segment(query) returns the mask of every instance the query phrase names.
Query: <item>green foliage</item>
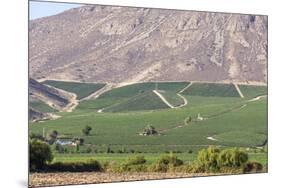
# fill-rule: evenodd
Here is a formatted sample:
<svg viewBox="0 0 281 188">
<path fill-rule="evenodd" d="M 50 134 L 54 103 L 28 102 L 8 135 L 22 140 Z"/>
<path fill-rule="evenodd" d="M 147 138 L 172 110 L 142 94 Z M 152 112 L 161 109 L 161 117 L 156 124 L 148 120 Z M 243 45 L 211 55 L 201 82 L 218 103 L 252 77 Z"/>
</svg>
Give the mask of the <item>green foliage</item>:
<svg viewBox="0 0 281 188">
<path fill-rule="evenodd" d="M 246 152 L 242 151 L 237 148 L 234 148 L 230 149 L 226 149 L 221 151 L 218 157 L 218 160 L 219 166 L 234 167 L 239 167 L 245 164 L 248 160 L 248 154 Z"/>
<path fill-rule="evenodd" d="M 145 156 L 139 155 L 135 156 L 130 156 L 127 160 L 125 164 L 128 165 L 137 165 L 146 163 L 146 159 L 143 157 Z"/>
<path fill-rule="evenodd" d="M 88 126 L 86 126 L 82 129 L 82 133 L 87 136 L 91 134 L 90 133 L 92 129 L 92 127 L 91 127 L 87 125 Z"/>
<path fill-rule="evenodd" d="M 34 139 L 38 140 L 45 141 L 44 137 L 40 134 L 32 133 L 31 134 L 30 132 L 29 137 L 32 141 L 33 139 L 36 140 Z"/>
<path fill-rule="evenodd" d="M 57 162 L 50 164 L 48 164 L 47 169 L 47 171 L 64 172 L 64 171 L 71 172 L 93 172 L 91 171 L 99 172 L 103 170 L 102 165 L 97 160 L 91 159 L 86 162 Z"/>
<path fill-rule="evenodd" d="M 147 125 L 141 134 L 144 135 L 153 135 L 158 134 L 158 133 L 155 128 L 156 127 L 150 126 L 152 125 Z"/>
<path fill-rule="evenodd" d="M 222 168 L 227 167 L 235 168 L 239 168 L 243 166 L 247 163 L 248 159 L 249 158 L 247 153 L 238 149 L 239 148 L 233 148 L 229 149 L 221 150 L 212 146 L 207 149 L 202 149 L 198 154 L 197 161 L 199 166 L 203 166 L 206 171 L 218 171 Z"/>
<path fill-rule="evenodd" d="M 220 150 L 218 148 L 212 147 L 207 148 L 209 149 L 203 149 L 200 151 L 199 151 L 197 159 L 198 163 L 198 164 L 202 165 L 205 169 L 212 170 L 217 170 L 219 167 L 218 161 L 218 157 L 220 153 Z"/>
<path fill-rule="evenodd" d="M 53 159 L 53 154 L 52 154 L 50 146 L 46 143 L 38 140 L 31 140 L 29 144 L 29 152 L 30 158 L 29 156 L 30 168 L 31 171 L 38 170 L 42 170 L 49 161 L 50 163 Z"/>
<path fill-rule="evenodd" d="M 183 165 L 183 161 L 177 158 L 178 157 L 171 153 L 168 155 L 164 155 L 160 157 L 160 159 L 156 161 L 156 163 L 151 166 L 151 170 L 153 171 L 160 172 L 166 172 L 170 169 L 169 168 L 177 167 Z"/>
<path fill-rule="evenodd" d="M 212 96 L 225 97 L 240 97 L 238 92 L 233 84 L 226 84 L 208 83 L 194 83 L 187 89 L 182 93 L 188 95 L 200 96 L 204 96 L 208 97 Z"/>
<path fill-rule="evenodd" d="M 48 140 L 49 144 L 53 144 L 57 139 L 59 133 L 57 132 L 59 131 L 54 130 L 50 132 L 48 136 Z"/>
</svg>

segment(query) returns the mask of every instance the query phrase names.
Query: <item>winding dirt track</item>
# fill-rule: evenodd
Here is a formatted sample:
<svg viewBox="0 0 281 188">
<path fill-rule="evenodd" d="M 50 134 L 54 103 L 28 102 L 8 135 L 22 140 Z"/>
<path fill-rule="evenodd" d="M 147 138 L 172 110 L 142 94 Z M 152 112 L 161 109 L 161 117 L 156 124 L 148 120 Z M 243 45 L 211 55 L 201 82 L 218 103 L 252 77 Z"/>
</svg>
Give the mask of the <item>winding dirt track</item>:
<svg viewBox="0 0 281 188">
<path fill-rule="evenodd" d="M 244 96 L 239 87 L 238 84 L 234 84 L 235 87 L 241 98 L 244 98 Z"/>
<path fill-rule="evenodd" d="M 174 106 L 167 101 L 163 95 L 156 90 L 153 90 L 153 91 L 165 104 L 171 108 L 175 108 L 175 106 Z"/>
<path fill-rule="evenodd" d="M 189 83 L 191 84 L 189 84 L 184 88 L 177 93 L 178 96 L 182 99 L 184 103 L 178 106 L 175 106 L 168 102 L 164 96 L 156 90 L 153 90 L 153 91 L 165 104 L 171 108 L 180 108 L 187 105 L 188 103 L 187 99 L 182 95 L 180 94 L 192 85 L 192 82 Z"/>
</svg>

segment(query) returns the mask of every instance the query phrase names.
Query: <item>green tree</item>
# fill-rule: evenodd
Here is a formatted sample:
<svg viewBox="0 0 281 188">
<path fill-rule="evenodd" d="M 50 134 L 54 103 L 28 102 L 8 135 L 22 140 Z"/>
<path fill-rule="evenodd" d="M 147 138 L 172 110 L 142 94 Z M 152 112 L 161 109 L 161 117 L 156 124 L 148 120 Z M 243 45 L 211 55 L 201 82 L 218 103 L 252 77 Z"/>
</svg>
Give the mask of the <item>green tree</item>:
<svg viewBox="0 0 281 188">
<path fill-rule="evenodd" d="M 158 133 L 155 128 L 156 127 L 150 126 L 152 125 L 147 125 L 144 130 L 142 134 L 145 135 L 154 135 Z"/>
<path fill-rule="evenodd" d="M 38 170 L 43 169 L 47 162 L 51 162 L 53 159 L 53 155 L 50 147 L 47 143 L 37 140 L 31 140 L 29 144 L 29 151 L 30 157 L 29 155 L 30 165 L 30 169 L 33 170 Z"/>
<path fill-rule="evenodd" d="M 48 140 L 50 144 L 53 144 L 56 140 L 58 137 L 58 133 L 59 135 L 58 131 L 54 130 L 48 135 L 49 137 L 49 139 Z"/>
<path fill-rule="evenodd" d="M 92 127 L 91 127 L 87 125 L 88 126 L 86 126 L 82 129 L 82 133 L 87 136 L 91 134 L 90 133 L 92 129 Z"/>
</svg>

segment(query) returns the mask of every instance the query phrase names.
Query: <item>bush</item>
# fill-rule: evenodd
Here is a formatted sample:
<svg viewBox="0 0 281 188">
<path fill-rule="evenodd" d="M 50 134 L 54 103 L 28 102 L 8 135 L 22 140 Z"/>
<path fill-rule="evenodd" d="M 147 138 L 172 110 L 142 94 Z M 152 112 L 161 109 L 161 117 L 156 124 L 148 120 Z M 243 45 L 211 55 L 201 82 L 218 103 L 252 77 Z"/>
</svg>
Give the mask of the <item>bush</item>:
<svg viewBox="0 0 281 188">
<path fill-rule="evenodd" d="M 239 167 L 240 171 L 242 166 L 247 163 L 248 159 L 248 155 L 246 152 L 242 151 L 237 148 L 231 149 L 220 150 L 214 147 L 210 147 L 207 149 L 200 150 L 197 159 L 197 164 L 200 168 L 202 167 L 207 171 L 227 171 L 227 169 L 233 171 L 233 169 L 238 169 Z"/>
<path fill-rule="evenodd" d="M 248 154 L 246 152 L 242 151 L 237 148 L 233 148 L 235 149 L 226 149 L 221 151 L 218 157 L 218 162 L 220 166 L 231 167 L 239 167 L 245 164 L 248 160 Z"/>
<path fill-rule="evenodd" d="M 244 163 L 243 172 L 246 173 L 257 172 L 261 172 L 263 169 L 263 165 L 261 163 L 255 162 L 249 162 L 245 164 Z"/>
<path fill-rule="evenodd" d="M 152 165 L 151 169 L 152 171 L 161 172 L 167 172 L 169 169 L 170 168 L 176 167 L 182 165 L 183 165 L 183 161 L 177 158 L 178 157 L 173 154 L 169 154 L 171 155 L 165 155 L 161 156 L 159 160 L 158 159 L 154 165 Z"/>
<path fill-rule="evenodd" d="M 34 140 L 37 139 L 38 140 L 45 141 L 45 140 L 43 136 L 39 134 L 31 133 L 29 137 L 29 138 L 33 140 L 34 138 Z"/>
<path fill-rule="evenodd" d="M 199 167 L 200 166 L 202 166 L 207 170 L 215 171 L 219 169 L 218 158 L 220 151 L 218 148 L 212 147 L 207 148 L 209 149 L 204 149 L 200 151 L 199 151 L 197 159 Z"/>
<path fill-rule="evenodd" d="M 29 146 L 29 154 L 30 154 L 29 158 L 30 162 L 30 170 L 33 171 L 38 170 L 42 170 L 48 162 L 51 162 L 53 158 L 53 154 L 52 154 L 50 146 L 46 143 L 41 141 L 35 140 L 31 140 Z"/>
<path fill-rule="evenodd" d="M 98 172 L 103 170 L 102 165 L 96 160 L 90 159 L 92 160 L 90 160 L 86 162 L 63 162 L 65 163 L 59 162 L 53 163 L 48 165 L 47 168 L 48 171 L 61 172 L 63 171 L 64 173 L 65 171 L 72 172 L 90 172 L 94 171 Z"/>
<path fill-rule="evenodd" d="M 91 153 L 92 151 L 92 150 L 89 146 L 86 150 L 86 153 Z"/>
<path fill-rule="evenodd" d="M 82 128 L 82 133 L 87 136 L 89 135 L 92 129 L 93 128 L 89 126 L 85 126 L 83 130 Z"/>
<path fill-rule="evenodd" d="M 139 156 L 133 156 L 129 157 L 125 163 L 118 167 L 114 169 L 114 172 L 143 172 L 147 171 L 147 168 L 145 164 L 146 163 L 146 159 L 142 156 L 138 155 Z"/>
<path fill-rule="evenodd" d="M 129 157 L 126 162 L 127 165 L 137 165 L 146 163 L 146 158 L 145 160 L 144 156 L 139 155 L 137 156 Z"/>
</svg>

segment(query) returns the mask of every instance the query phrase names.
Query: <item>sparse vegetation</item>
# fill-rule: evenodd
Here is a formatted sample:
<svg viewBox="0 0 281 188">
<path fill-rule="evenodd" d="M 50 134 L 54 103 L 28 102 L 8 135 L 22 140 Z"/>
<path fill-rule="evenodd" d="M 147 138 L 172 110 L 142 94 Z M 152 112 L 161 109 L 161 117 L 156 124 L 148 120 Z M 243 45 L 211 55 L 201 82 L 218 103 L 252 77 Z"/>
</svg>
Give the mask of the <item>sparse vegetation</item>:
<svg viewBox="0 0 281 188">
<path fill-rule="evenodd" d="M 91 127 L 87 125 L 88 126 L 86 126 L 82 129 L 82 133 L 87 136 L 91 134 L 90 133 L 92 129 L 92 127 Z"/>
<path fill-rule="evenodd" d="M 140 134 L 145 136 L 154 135 L 158 134 L 158 133 L 155 128 L 156 127 L 150 126 L 152 125 L 147 125 L 143 131 L 143 132 L 140 133 Z"/>
</svg>

